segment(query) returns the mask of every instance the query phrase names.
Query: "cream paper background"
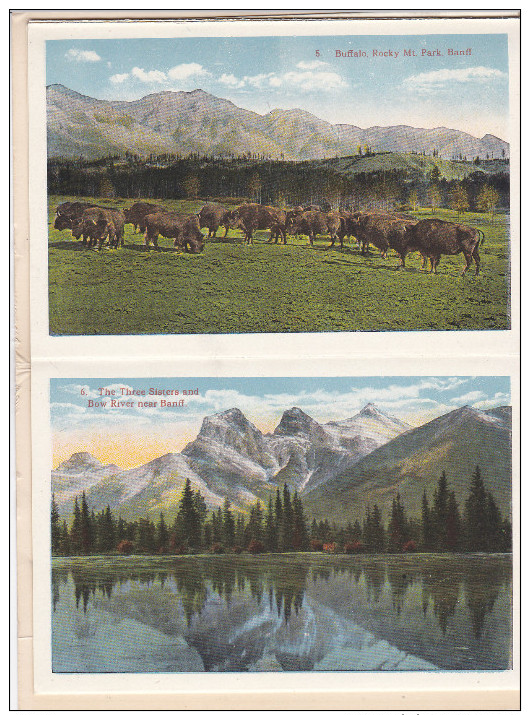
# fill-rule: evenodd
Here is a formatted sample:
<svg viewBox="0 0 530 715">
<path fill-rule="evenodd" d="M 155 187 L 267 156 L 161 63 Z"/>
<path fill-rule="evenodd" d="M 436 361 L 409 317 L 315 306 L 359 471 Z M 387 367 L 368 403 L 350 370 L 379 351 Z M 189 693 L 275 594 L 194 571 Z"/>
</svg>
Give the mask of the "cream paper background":
<svg viewBox="0 0 530 715">
<path fill-rule="evenodd" d="M 14 34 L 14 77 L 20 77 L 14 91 L 14 146 L 22 165 L 15 172 L 15 249 L 17 308 L 17 463 L 19 599 L 19 708 L 140 709 L 193 707 L 263 709 L 268 707 L 297 708 L 488 709 L 517 708 L 519 683 L 519 357 L 519 108 L 519 27 L 517 19 L 465 19 L 335 20 L 184 22 L 46 22 L 46 13 L 28 26 L 27 57 L 24 16 Z M 45 40 L 63 38 L 321 34 L 423 34 L 508 32 L 510 60 L 511 238 L 511 330 L 499 332 L 331 333 L 326 334 L 54 337 L 48 335 L 45 78 Z M 166 674 L 103 674 L 53 675 L 50 666 L 50 568 L 49 509 L 51 454 L 48 389 L 50 378 L 182 376 L 383 375 L 510 375 L 514 415 L 513 448 L 514 582 L 514 670 L 505 672 L 434 673 Z M 24 156 L 29 148 L 29 201 Z M 29 63 L 27 104 L 25 100 L 25 60 Z M 29 147 L 24 132 L 26 118 L 29 122 Z M 25 227 L 29 215 L 29 237 Z"/>
</svg>

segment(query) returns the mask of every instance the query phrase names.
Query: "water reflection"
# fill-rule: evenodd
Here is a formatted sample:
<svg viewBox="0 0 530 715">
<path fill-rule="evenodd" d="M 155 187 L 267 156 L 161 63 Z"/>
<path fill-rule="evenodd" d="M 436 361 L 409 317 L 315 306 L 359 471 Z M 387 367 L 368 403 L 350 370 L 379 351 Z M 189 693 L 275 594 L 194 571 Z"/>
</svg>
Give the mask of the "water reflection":
<svg viewBox="0 0 530 715">
<path fill-rule="evenodd" d="M 309 670 L 319 663 L 330 664 L 329 669 L 341 669 L 349 656 L 354 670 L 353 645 L 360 652 L 374 638 L 384 639 L 386 646 L 446 668 L 507 668 L 510 662 L 511 562 L 457 557 L 450 559 L 409 558 L 325 557 L 302 563 L 300 559 L 265 557 L 258 559 L 221 557 L 173 559 L 121 558 L 82 561 L 72 564 L 66 559 L 52 572 L 52 605 L 59 615 L 53 633 L 58 636 L 67 618 L 99 618 L 102 613 L 136 620 L 170 638 L 184 637 L 187 647 L 197 652 L 206 670 L 286 669 Z M 336 653 L 340 642 L 343 660 L 331 661 L 329 653 Z"/>
</svg>

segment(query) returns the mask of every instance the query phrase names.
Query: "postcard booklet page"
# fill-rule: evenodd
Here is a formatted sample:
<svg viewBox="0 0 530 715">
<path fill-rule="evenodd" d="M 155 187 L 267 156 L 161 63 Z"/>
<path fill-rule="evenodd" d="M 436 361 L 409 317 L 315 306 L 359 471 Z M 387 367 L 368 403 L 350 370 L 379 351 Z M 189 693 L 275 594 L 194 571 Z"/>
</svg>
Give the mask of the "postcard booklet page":
<svg viewBox="0 0 530 715">
<path fill-rule="evenodd" d="M 15 93 L 15 150 L 21 158 L 15 210 L 18 330 L 19 705 L 26 708 L 169 709 L 176 707 L 238 708 L 251 695 L 257 707 L 414 708 L 500 709 L 518 707 L 519 676 L 519 18 L 511 17 L 314 16 L 224 17 L 34 15 L 14 17 L 14 49 L 27 102 Z"/>
</svg>

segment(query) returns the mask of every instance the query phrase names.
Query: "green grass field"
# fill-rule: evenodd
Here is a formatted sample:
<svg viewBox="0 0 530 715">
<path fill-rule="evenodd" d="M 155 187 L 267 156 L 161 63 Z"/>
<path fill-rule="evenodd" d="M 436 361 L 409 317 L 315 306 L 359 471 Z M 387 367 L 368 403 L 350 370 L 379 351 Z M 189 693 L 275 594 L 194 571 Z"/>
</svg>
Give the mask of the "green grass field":
<svg viewBox="0 0 530 715">
<path fill-rule="evenodd" d="M 493 226 L 484 214 L 467 213 L 458 221 L 482 228 L 487 239 L 481 249 L 481 274 L 476 277 L 472 268 L 464 278 L 459 275 L 465 263 L 463 255 L 442 257 L 436 276 L 421 270 L 419 254 L 408 255 L 406 270 L 397 271 L 398 256 L 390 251 L 386 261 L 373 249 L 370 257 L 362 257 L 354 240 L 341 248 L 326 249 L 330 241 L 323 237 L 309 247 L 307 238 L 290 238 L 287 246 L 268 244 L 269 231 L 256 233 L 253 246 L 245 246 L 240 231 L 230 231 L 227 238 L 207 241 L 204 253 L 197 255 L 176 252 L 170 239 L 159 238 L 160 252 L 144 250 L 142 235 L 135 234 L 131 225 L 125 227 L 125 247 L 118 249 L 88 250 L 67 231 L 53 230 L 56 204 L 69 200 L 95 201 L 91 198 L 51 196 L 49 202 L 49 326 L 51 335 L 185 334 L 210 333 L 432 330 L 497 330 L 509 328 L 509 217 L 497 215 Z M 157 201 L 181 212 L 198 212 L 203 202 L 180 201 Z M 457 221 L 454 211 L 440 210 L 434 215 L 426 209 L 414 213 L 419 218 L 435 217 Z M 96 200 L 101 205 L 125 207 L 134 204 L 134 200 Z"/>
</svg>

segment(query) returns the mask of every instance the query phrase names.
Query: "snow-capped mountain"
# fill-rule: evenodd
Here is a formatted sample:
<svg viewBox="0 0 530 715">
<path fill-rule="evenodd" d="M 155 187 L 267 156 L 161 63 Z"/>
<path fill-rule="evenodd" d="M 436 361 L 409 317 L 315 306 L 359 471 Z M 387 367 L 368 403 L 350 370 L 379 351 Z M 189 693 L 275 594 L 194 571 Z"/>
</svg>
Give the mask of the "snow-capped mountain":
<svg viewBox="0 0 530 715">
<path fill-rule="evenodd" d="M 485 483 L 503 508 L 509 506 L 511 491 L 511 410 L 507 407 L 484 411 L 468 407 L 459 408 L 415 429 L 369 403 L 359 413 L 348 419 L 321 424 L 296 407 L 285 411 L 272 434 L 263 434 L 237 407 L 205 417 L 198 435 L 179 453 L 169 453 L 133 469 L 123 470 L 115 465 L 103 465 L 89 453 L 77 453 L 52 472 L 52 489 L 62 514 L 69 514 L 75 497 L 85 490 L 91 508 L 98 510 L 109 504 L 113 510 L 128 516 L 157 515 L 162 511 L 171 518 L 176 512 L 185 481 L 189 477 L 193 488 L 201 491 L 209 508 L 217 508 L 227 497 L 237 509 L 246 510 L 257 498 L 266 501 L 285 483 L 303 495 L 309 513 L 339 519 L 345 511 L 363 510 L 366 503 L 390 504 L 398 488 L 412 513 L 419 509 L 424 488 L 431 493 L 442 469 L 446 470 L 461 504 L 466 495 L 472 470 L 477 463 L 483 467 Z"/>
<path fill-rule="evenodd" d="M 311 492 L 305 497 L 309 507 L 316 514 L 339 517 L 344 504 L 349 504 L 350 516 L 362 517 L 366 504 L 377 504 L 388 509 L 398 490 L 411 513 L 419 514 L 424 489 L 431 496 L 441 473 L 445 471 L 459 503 L 463 504 L 467 496 L 472 473 L 476 465 L 480 465 L 486 488 L 492 493 L 504 513 L 509 513 L 511 501 L 511 408 L 504 407 L 486 411 L 464 406 L 443 415 L 421 426 L 402 433 L 371 452 L 354 465 Z"/>
</svg>

